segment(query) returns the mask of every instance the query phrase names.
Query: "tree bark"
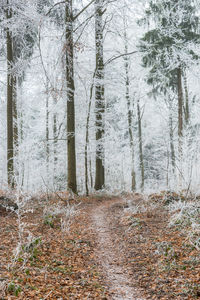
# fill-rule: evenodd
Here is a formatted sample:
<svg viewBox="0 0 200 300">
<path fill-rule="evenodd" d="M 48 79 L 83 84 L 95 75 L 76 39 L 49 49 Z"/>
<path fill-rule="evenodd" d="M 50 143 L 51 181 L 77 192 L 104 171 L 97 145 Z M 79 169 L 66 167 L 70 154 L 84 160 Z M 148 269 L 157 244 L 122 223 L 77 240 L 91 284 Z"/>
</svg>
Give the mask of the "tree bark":
<svg viewBox="0 0 200 300">
<path fill-rule="evenodd" d="M 49 150 L 49 91 L 48 82 L 47 80 L 46 89 L 46 165 L 47 179 L 49 178 L 49 153 L 50 155 Z M 48 183 L 49 185 L 49 180 L 47 180 L 47 185 Z"/>
<path fill-rule="evenodd" d="M 138 99 L 137 106 L 138 123 L 138 128 L 139 144 L 139 152 L 140 164 L 141 180 L 141 191 L 145 190 L 144 189 L 144 165 L 143 154 L 143 150 L 142 133 L 142 126 L 141 117 L 140 104 Z"/>
<path fill-rule="evenodd" d="M 103 47 L 103 22 L 102 17 L 103 13 L 103 0 L 95 0 L 95 35 L 96 57 L 96 63 L 95 86 L 95 98 L 96 128 L 96 167 L 95 186 L 95 190 L 100 190 L 104 187 L 105 181 L 105 175 L 104 162 L 105 156 L 104 143 L 103 139 L 105 130 L 105 107 L 104 84 L 104 70 Z"/>
<path fill-rule="evenodd" d="M 175 156 L 174 140 L 173 125 L 172 112 L 172 108 L 170 104 L 169 111 L 169 126 L 170 142 L 170 150 L 171 156 L 170 154 L 171 159 L 172 171 L 174 175 L 175 173 L 175 163 L 176 165 Z M 171 101 L 170 98 L 169 101 Z"/>
<path fill-rule="evenodd" d="M 182 73 L 181 68 L 178 68 L 177 72 L 178 78 L 178 122 L 179 120 L 178 125 L 178 133 L 179 137 L 181 137 L 182 139 L 183 133 L 183 99 L 182 82 Z"/>
<path fill-rule="evenodd" d="M 171 161 L 173 173 L 175 173 L 175 152 L 173 138 L 173 126 L 171 113 L 169 118 L 170 134 L 170 143 L 171 157 Z"/>
<path fill-rule="evenodd" d="M 53 114 L 53 155 L 54 155 L 53 159 L 54 177 L 54 183 L 56 183 L 55 181 L 56 177 L 57 167 L 57 142 L 58 138 L 57 129 L 57 116 L 55 112 Z"/>
<path fill-rule="evenodd" d="M 136 183 L 135 164 L 135 158 L 134 143 L 133 124 L 133 116 L 131 108 L 130 97 L 130 88 L 129 69 L 129 59 L 127 55 L 124 58 L 125 64 L 125 77 L 126 97 L 127 109 L 128 123 L 129 141 L 130 145 L 131 157 L 131 177 L 132 181 L 131 184 L 131 188 L 133 192 L 136 190 Z M 128 48 L 126 32 L 124 33 L 125 49 L 125 53 L 127 54 L 128 52 Z"/>
<path fill-rule="evenodd" d="M 14 130 L 13 128 L 14 134 L 14 140 L 15 156 L 17 156 L 18 152 L 19 141 L 18 136 L 18 119 L 17 102 L 17 78 L 15 77 L 13 77 L 13 120 L 14 118 L 13 122 Z"/>
<path fill-rule="evenodd" d="M 88 178 L 88 155 L 89 137 L 89 129 L 90 117 L 91 111 L 92 99 L 94 83 L 93 81 L 90 89 L 90 95 L 88 107 L 88 111 L 86 123 L 86 129 L 85 146 L 85 185 L 86 193 L 87 197 L 89 195 Z M 94 72 L 93 80 L 94 80 L 95 73 Z"/>
<path fill-rule="evenodd" d="M 185 99 L 185 121 L 187 126 L 189 123 L 190 114 L 189 111 L 189 97 L 188 90 L 187 81 L 187 77 L 186 72 L 183 73 L 184 83 Z"/>
<path fill-rule="evenodd" d="M 13 105 L 14 79 L 12 71 L 14 58 L 13 60 L 13 52 L 12 35 L 8 27 L 7 29 L 6 35 L 7 41 L 7 175 L 8 185 L 12 188 L 14 188 L 14 164 L 13 160 L 14 152 L 13 127 Z M 12 15 L 11 9 L 7 8 L 6 15 L 8 22 Z M 6 4 L 9 4 L 8 0 Z"/>
<path fill-rule="evenodd" d="M 183 150 L 183 144 L 182 146 L 183 140 L 182 142 L 183 136 L 183 99 L 182 80 L 182 71 L 180 66 L 177 70 L 177 75 L 178 93 L 178 141 L 179 159 L 180 166 L 179 171 L 179 182 L 180 188 L 182 185 L 182 168 Z"/>
<path fill-rule="evenodd" d="M 77 193 L 76 170 L 76 159 L 75 136 L 75 111 L 74 94 L 75 90 L 74 81 L 74 55 L 73 32 L 73 17 L 72 4 L 72 0 L 67 0 L 66 3 L 66 61 L 66 70 L 67 92 L 67 135 L 68 165 L 68 189 L 72 190 L 73 193 Z"/>
<path fill-rule="evenodd" d="M 89 193 L 88 180 L 88 152 L 89 136 L 89 131 L 86 127 L 86 134 L 85 149 L 85 184 L 86 194 L 88 197 Z"/>
</svg>

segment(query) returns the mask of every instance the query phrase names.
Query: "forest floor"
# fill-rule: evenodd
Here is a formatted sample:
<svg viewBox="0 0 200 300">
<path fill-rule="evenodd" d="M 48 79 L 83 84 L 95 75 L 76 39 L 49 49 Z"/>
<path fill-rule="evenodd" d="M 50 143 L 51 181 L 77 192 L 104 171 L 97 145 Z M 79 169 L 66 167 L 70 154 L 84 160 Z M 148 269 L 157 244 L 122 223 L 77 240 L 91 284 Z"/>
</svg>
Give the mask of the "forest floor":
<svg viewBox="0 0 200 300">
<path fill-rule="evenodd" d="M 166 208 L 159 200 L 159 196 L 154 200 L 146 201 L 141 195 L 125 195 L 121 197 L 96 196 L 87 198 L 78 198 L 70 204 L 74 209 L 68 207 L 65 202 L 54 197 L 50 200 L 33 199 L 28 202 L 28 207 L 22 207 L 20 215 L 0 208 L 0 299 L 90 299 L 170 299 L 195 299 L 200 298 L 200 252 L 193 247 L 188 242 L 186 233 L 168 225 L 170 214 Z M 142 209 L 131 210 L 130 207 L 139 207 Z"/>
</svg>

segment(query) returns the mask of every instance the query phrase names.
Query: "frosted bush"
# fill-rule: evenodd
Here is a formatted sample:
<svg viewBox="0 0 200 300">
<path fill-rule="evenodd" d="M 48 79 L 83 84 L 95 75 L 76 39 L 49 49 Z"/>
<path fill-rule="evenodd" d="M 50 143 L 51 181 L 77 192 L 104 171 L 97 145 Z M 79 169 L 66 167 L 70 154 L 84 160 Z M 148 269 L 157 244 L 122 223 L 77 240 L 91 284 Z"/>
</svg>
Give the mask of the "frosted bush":
<svg viewBox="0 0 200 300">
<path fill-rule="evenodd" d="M 191 230 L 188 235 L 188 239 L 191 244 L 198 250 L 200 250 L 200 218 L 198 223 L 192 223 L 191 228 Z"/>
<path fill-rule="evenodd" d="M 180 201 L 174 201 L 170 203 L 168 207 L 169 211 L 173 212 L 179 210 L 184 209 L 182 208 L 188 207 L 189 203 L 188 202 L 179 200 Z"/>
<path fill-rule="evenodd" d="M 180 225 L 181 226 L 189 226 L 197 222 L 198 224 L 199 220 L 200 212 L 200 208 L 199 203 L 195 202 L 185 202 L 179 201 L 173 203 L 169 206 L 169 210 L 172 212 L 177 212 L 171 217 L 170 222 L 170 226 Z"/>
<path fill-rule="evenodd" d="M 70 227 L 72 223 L 73 217 L 78 214 L 78 211 L 75 206 L 68 206 L 65 210 L 63 217 L 61 219 L 61 229 L 64 233 L 64 231 L 69 231 L 70 229 Z"/>
<path fill-rule="evenodd" d="M 125 208 L 125 212 L 127 212 L 127 211 L 132 213 L 133 214 L 142 213 L 146 211 L 147 209 L 148 208 L 144 206 L 146 205 L 140 204 L 142 205 L 138 204 L 138 205 L 133 204 L 131 200 L 129 201 L 127 201 L 128 206 L 129 207 Z"/>
<path fill-rule="evenodd" d="M 44 223 L 46 220 L 46 224 L 50 225 L 50 227 L 53 227 L 53 220 L 54 218 L 59 216 L 60 217 L 61 229 L 63 231 L 69 230 L 74 216 L 78 213 L 77 206 L 78 205 L 72 205 L 68 204 L 68 205 L 64 207 L 59 205 L 48 207 L 45 208 L 43 213 L 44 219 Z"/>
<path fill-rule="evenodd" d="M 179 226 L 183 229 L 187 229 L 188 231 L 188 235 L 187 237 L 189 241 L 196 249 L 200 250 L 200 206 L 199 202 L 185 202 L 180 201 L 172 203 L 169 207 L 169 210 L 175 213 L 171 216 L 169 226 Z"/>
</svg>

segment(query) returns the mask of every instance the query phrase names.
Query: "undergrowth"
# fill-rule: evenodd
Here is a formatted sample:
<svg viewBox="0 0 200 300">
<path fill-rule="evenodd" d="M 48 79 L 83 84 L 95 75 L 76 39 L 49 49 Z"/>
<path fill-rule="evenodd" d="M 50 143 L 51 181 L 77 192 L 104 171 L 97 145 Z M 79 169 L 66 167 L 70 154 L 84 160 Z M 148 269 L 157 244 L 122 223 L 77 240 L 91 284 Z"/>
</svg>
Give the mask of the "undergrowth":
<svg viewBox="0 0 200 300">
<path fill-rule="evenodd" d="M 188 240 L 191 244 L 193 246 L 198 250 L 200 250 L 200 205 L 199 201 L 196 200 L 192 201 L 184 201 L 178 200 L 180 201 L 175 201 L 170 204 L 168 208 L 171 213 L 171 217 L 169 221 L 169 226 L 174 227 L 176 227 L 183 231 L 187 232 L 187 238 Z"/>
</svg>

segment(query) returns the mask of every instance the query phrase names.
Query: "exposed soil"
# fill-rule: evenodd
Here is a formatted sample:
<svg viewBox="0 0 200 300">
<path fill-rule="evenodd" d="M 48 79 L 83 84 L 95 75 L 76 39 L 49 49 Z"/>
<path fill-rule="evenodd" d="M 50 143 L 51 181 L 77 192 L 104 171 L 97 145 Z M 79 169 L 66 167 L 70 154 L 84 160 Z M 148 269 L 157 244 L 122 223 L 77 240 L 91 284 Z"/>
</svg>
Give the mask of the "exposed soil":
<svg viewBox="0 0 200 300">
<path fill-rule="evenodd" d="M 119 230 L 119 208 L 121 209 L 124 202 L 122 199 L 115 200 L 103 202 L 100 206 L 93 208 L 90 213 L 91 213 L 92 229 L 94 230 L 97 240 L 97 244 L 96 259 L 98 263 L 101 263 L 102 271 L 106 283 L 109 289 L 112 299 L 142 299 L 140 294 L 136 285 L 132 279 L 132 274 L 131 270 L 125 263 L 125 255 L 124 248 L 120 241 L 117 231 Z"/>
</svg>

